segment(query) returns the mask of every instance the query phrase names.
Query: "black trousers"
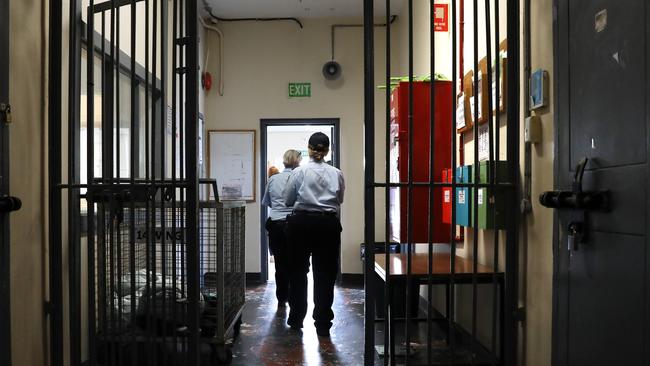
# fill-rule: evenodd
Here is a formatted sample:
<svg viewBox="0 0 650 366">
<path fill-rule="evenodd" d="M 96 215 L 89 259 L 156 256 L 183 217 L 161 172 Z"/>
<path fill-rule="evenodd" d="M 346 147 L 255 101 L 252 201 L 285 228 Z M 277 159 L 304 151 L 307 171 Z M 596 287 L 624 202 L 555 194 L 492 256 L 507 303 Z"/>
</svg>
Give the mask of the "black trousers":
<svg viewBox="0 0 650 366">
<path fill-rule="evenodd" d="M 289 259 L 289 250 L 285 232 L 286 222 L 285 220 L 279 220 L 273 221 L 269 219 L 266 223 L 266 228 L 268 232 L 269 240 L 269 248 L 271 253 L 274 257 L 275 266 L 276 296 L 279 303 L 286 303 L 289 299 L 289 270 L 290 266 Z"/>
<path fill-rule="evenodd" d="M 288 325 L 301 327 L 307 311 L 307 275 L 310 265 L 309 258 L 312 257 L 314 286 L 314 307 L 313 317 L 317 329 L 327 329 L 331 328 L 334 315 L 332 308 L 334 296 L 334 287 L 338 272 L 339 258 L 342 228 L 337 217 L 333 215 L 326 215 L 302 213 L 296 213 L 287 217 L 287 232 L 290 250 L 290 295 L 289 300 L 290 310 Z"/>
</svg>

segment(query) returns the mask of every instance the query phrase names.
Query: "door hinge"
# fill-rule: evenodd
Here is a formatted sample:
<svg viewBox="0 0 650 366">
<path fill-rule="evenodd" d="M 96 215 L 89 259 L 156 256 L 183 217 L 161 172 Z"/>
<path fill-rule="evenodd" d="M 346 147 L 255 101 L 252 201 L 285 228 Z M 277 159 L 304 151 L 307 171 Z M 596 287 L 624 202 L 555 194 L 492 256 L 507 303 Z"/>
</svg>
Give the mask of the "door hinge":
<svg viewBox="0 0 650 366">
<path fill-rule="evenodd" d="M 11 111 L 11 105 L 7 103 L 0 103 L 0 116 L 1 116 L 5 117 L 3 119 L 6 124 L 10 124 L 12 122 Z"/>
<path fill-rule="evenodd" d="M 516 310 L 515 311 L 515 318 L 518 323 L 525 323 L 526 317 L 526 311 L 525 307 L 520 307 Z"/>
</svg>

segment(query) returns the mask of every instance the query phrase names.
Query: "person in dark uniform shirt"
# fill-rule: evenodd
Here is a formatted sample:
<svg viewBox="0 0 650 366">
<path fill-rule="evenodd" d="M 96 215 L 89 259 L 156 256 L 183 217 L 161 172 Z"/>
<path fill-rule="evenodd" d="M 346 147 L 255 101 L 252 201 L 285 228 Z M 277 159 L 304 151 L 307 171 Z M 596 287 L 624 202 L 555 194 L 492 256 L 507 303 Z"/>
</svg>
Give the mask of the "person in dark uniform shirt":
<svg viewBox="0 0 650 366">
<path fill-rule="evenodd" d="M 307 310 L 307 274 L 309 270 L 311 256 L 313 267 L 314 291 L 314 320 L 318 336 L 328 336 L 334 316 L 332 309 L 334 294 L 334 287 L 338 271 L 341 236 L 340 212 L 343 201 L 345 187 L 343 175 L 340 170 L 326 163 L 324 159 L 329 153 L 330 141 L 326 135 L 320 132 L 312 135 L 308 143 L 310 162 L 306 165 L 293 170 L 284 191 L 284 201 L 287 206 L 293 205 L 293 213 L 287 217 L 287 235 L 291 252 L 290 293 L 289 301 L 290 311 L 287 324 L 294 329 L 301 329 Z"/>
<path fill-rule="evenodd" d="M 301 161 L 301 152 L 294 150 L 287 150 L 283 157 L 284 171 L 271 175 L 268 181 L 262 202 L 262 204 L 270 208 L 270 214 L 265 226 L 268 232 L 269 242 L 269 249 L 274 258 L 275 265 L 276 295 L 278 302 L 278 307 L 285 307 L 289 296 L 289 272 L 288 249 L 286 241 L 285 232 L 286 216 L 291 213 L 293 209 L 291 205 L 285 205 L 283 196 L 283 192 L 291 174 L 292 170 L 299 166 Z"/>
</svg>

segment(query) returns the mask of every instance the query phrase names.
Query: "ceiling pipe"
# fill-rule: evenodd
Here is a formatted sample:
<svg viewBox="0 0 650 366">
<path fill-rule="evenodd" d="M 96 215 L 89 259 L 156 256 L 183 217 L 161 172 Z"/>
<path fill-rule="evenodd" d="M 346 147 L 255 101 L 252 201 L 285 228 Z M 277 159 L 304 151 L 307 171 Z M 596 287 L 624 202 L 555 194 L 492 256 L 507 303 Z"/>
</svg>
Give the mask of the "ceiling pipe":
<svg viewBox="0 0 650 366">
<path fill-rule="evenodd" d="M 337 28 L 362 28 L 365 26 L 362 24 L 333 24 L 331 27 L 331 60 L 335 60 L 335 32 Z M 375 23 L 373 27 L 385 27 L 388 25 L 385 23 Z M 397 15 L 392 15 L 390 18 L 390 24 L 393 24 L 396 19 L 397 19 Z"/>
<path fill-rule="evenodd" d="M 289 21 L 297 23 L 302 30 L 304 27 L 302 22 L 298 19 L 294 17 L 283 17 L 261 18 L 254 17 L 236 18 L 227 18 L 219 17 L 213 14 L 211 6 L 207 2 L 207 0 L 203 0 L 204 7 L 207 12 L 212 19 L 216 21 L 227 22 L 233 22 L 252 21 L 259 22 L 282 21 Z"/>
<path fill-rule="evenodd" d="M 219 74 L 219 95 L 222 96 L 224 95 L 224 47 L 224 37 L 223 32 L 214 26 L 207 24 L 203 18 L 199 17 L 200 22 L 203 27 L 208 30 L 214 31 L 218 35 L 219 39 L 219 65 L 220 69 Z M 209 48 L 207 48 L 206 53 L 206 58 L 204 67 L 206 71 L 208 67 L 209 53 Z"/>
</svg>

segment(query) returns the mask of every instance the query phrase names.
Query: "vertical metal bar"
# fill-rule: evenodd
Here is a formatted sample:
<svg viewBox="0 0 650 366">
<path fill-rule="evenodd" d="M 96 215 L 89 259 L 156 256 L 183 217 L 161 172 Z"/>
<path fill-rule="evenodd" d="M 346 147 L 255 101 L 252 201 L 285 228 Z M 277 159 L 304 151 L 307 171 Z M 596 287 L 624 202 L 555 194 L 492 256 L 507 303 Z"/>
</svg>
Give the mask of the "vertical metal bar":
<svg viewBox="0 0 650 366">
<path fill-rule="evenodd" d="M 428 207 L 428 234 L 427 293 L 427 333 L 426 340 L 427 364 L 431 365 L 433 361 L 432 346 L 432 328 L 433 297 L 432 293 L 433 253 L 433 233 L 432 222 L 435 222 L 436 216 L 433 212 L 435 201 L 434 189 L 435 185 L 435 150 L 436 124 L 435 117 L 436 105 L 435 101 L 436 95 L 436 74 L 435 70 L 436 66 L 435 57 L 435 34 L 434 19 L 435 13 L 434 4 L 434 0 L 430 0 L 429 3 L 430 24 L 429 22 L 430 38 L 430 104 L 429 147 L 428 198 L 429 202 Z"/>
<path fill-rule="evenodd" d="M 184 113 L 185 93 L 184 74 L 179 75 L 174 71 L 172 74 L 176 83 L 172 88 L 174 94 L 172 107 L 176 109 L 173 115 L 176 120 L 176 131 L 173 135 L 176 142 L 176 157 L 174 161 L 177 178 L 184 182 L 186 177 L 184 168 L 185 150 L 185 129 L 186 123 Z M 174 0 L 172 13 L 173 21 L 173 28 L 171 44 L 173 48 L 173 52 L 171 69 L 175 71 L 178 66 L 184 66 L 185 48 L 176 42 L 182 38 L 182 31 L 184 24 L 184 20 L 182 11 L 183 7 Z M 187 251 L 187 242 L 184 236 L 177 251 L 175 262 L 179 267 L 176 270 L 181 279 L 181 293 L 187 293 L 187 282 L 185 262 L 185 255 Z M 185 204 L 185 197 L 186 193 L 185 189 L 178 189 L 178 204 L 182 211 L 179 215 L 179 223 L 181 228 L 185 227 L 187 207 Z M 187 338 L 183 338 L 181 345 L 181 350 L 186 363 L 188 359 L 188 349 Z M 200 234 L 199 234 L 197 243 L 199 250 L 201 249 L 200 242 Z M 200 192 L 197 192 L 197 199 L 200 200 Z M 199 216 L 199 226 L 202 223 L 200 215 Z M 200 179 L 200 171 L 199 174 L 196 179 Z M 202 263 L 199 257 L 199 264 Z M 201 158 L 197 156 L 197 161 Z M 201 209 L 197 207 L 197 212 Z"/>
<path fill-rule="evenodd" d="M 48 113 L 49 117 L 48 126 L 48 163 L 49 203 L 48 208 L 49 241 L 50 315 L 50 366 L 63 366 L 63 314 L 62 275 L 62 241 L 61 237 L 62 221 L 61 215 L 62 203 L 60 191 L 57 187 L 61 182 L 61 127 L 62 59 L 61 35 L 62 31 L 62 2 L 54 0 L 49 0 L 49 59 L 48 63 L 49 95 Z"/>
<path fill-rule="evenodd" d="M 177 130 L 177 124 L 180 123 L 179 118 L 177 118 L 177 80 L 178 76 L 176 67 L 177 45 L 176 41 L 177 29 L 176 7 L 173 3 L 172 16 L 172 37 L 171 41 L 172 53 L 171 71 L 172 81 L 171 93 L 172 123 L 172 130 L 171 153 L 172 158 L 171 177 L 173 185 L 172 216 L 172 232 L 176 234 L 177 226 L 177 222 L 176 217 L 183 216 L 184 207 L 180 205 L 180 209 L 177 213 L 176 195 L 177 191 L 176 187 L 177 179 L 177 146 L 176 142 Z M 177 244 L 175 234 L 172 237 L 172 277 L 175 282 L 177 278 L 176 261 L 176 252 Z M 172 303 L 172 313 L 177 314 L 176 302 Z M 177 345 L 178 338 L 174 335 L 172 342 Z M 178 326 L 174 316 L 174 328 Z"/>
<path fill-rule="evenodd" d="M 155 84 L 155 79 L 151 81 L 149 68 L 150 60 L 149 48 L 150 28 L 150 9 L 149 0 L 144 0 L 145 14 L 144 41 L 144 49 L 145 65 L 144 70 L 145 76 L 145 103 L 144 107 L 145 115 L 145 144 L 144 148 L 145 154 L 145 181 L 150 184 L 151 173 L 150 168 L 150 161 L 151 157 L 150 152 L 150 97 L 151 99 L 150 93 L 153 93 L 154 88 L 150 90 L 150 83 Z M 147 215 L 146 217 L 145 222 L 149 223 L 150 219 Z M 147 276 L 149 276 L 149 269 L 147 269 Z M 149 209 L 147 208 L 146 212 L 149 213 Z M 149 277 L 147 280 L 147 285 L 149 282 Z M 150 204 L 148 200 L 146 204 Z"/>
<path fill-rule="evenodd" d="M 456 250 L 456 187 L 457 143 L 456 130 L 457 108 L 457 89 L 458 85 L 457 72 L 457 53 L 458 49 L 457 44 L 458 25 L 457 20 L 457 4 L 455 0 L 451 2 L 451 24 L 453 24 L 452 39 L 452 104 L 451 137 L 451 153 L 452 161 L 451 165 L 452 171 L 451 187 L 452 191 L 451 198 L 451 223 L 450 234 L 451 242 L 450 265 L 449 290 L 447 292 L 447 300 L 446 298 L 448 312 L 446 315 L 448 319 L 448 332 L 447 336 L 450 350 L 450 365 L 455 365 L 455 337 L 452 335 L 455 330 L 455 294 Z M 462 77 L 458 79 L 462 80 Z"/>
<path fill-rule="evenodd" d="M 161 120 L 160 137 L 161 139 L 159 148 L 161 157 L 160 172 L 162 181 L 167 180 L 167 166 L 166 168 L 167 150 L 166 135 L 168 126 L 167 99 L 167 75 L 169 71 L 167 61 L 168 31 L 167 1 L 161 1 L 160 6 L 160 58 L 161 100 L 160 108 Z M 165 234 L 167 230 L 168 224 L 167 220 L 174 220 L 173 213 L 168 213 L 168 207 L 166 207 L 167 193 L 174 190 L 170 189 L 161 196 L 161 248 L 162 254 L 161 258 L 162 282 L 163 288 L 166 289 L 170 280 L 168 270 L 168 244 L 167 239 Z M 162 305 L 162 319 L 168 319 L 168 300 L 167 296 L 163 296 L 161 301 Z M 168 327 L 163 327 L 162 331 L 163 339 L 163 344 L 167 346 L 169 341 L 168 334 Z M 168 357 L 164 357 L 161 364 L 168 365 Z M 176 357 L 176 349 L 171 352 L 172 357 Z M 171 279 L 172 287 L 175 280 Z M 173 193 L 171 197 L 173 200 Z M 166 347 L 168 349 L 172 347 Z"/>
<path fill-rule="evenodd" d="M 157 243 L 155 235 L 157 220 L 163 220 L 163 211 L 156 207 L 156 194 L 162 195 L 162 191 L 158 192 L 156 164 L 160 162 L 160 157 L 158 157 L 156 152 L 157 140 L 156 134 L 158 122 L 160 128 L 163 128 L 163 115 L 157 116 L 156 94 L 158 93 L 158 99 L 160 103 L 164 103 L 157 88 L 158 83 L 157 76 L 157 51 L 158 47 L 157 42 L 158 0 L 153 0 L 152 13 L 151 35 L 152 39 L 151 43 L 152 47 L 151 58 L 151 71 L 152 75 L 151 80 L 152 89 L 151 96 L 151 136 L 150 141 L 151 171 L 150 171 L 152 183 L 151 212 L 149 225 L 150 235 L 149 243 L 150 249 L 150 269 L 153 276 L 157 277 L 158 271 L 156 262 L 157 252 Z M 153 330 L 151 337 L 153 345 L 153 352 L 150 357 L 153 365 L 158 365 L 159 357 L 166 358 L 164 354 L 159 355 L 157 350 L 159 342 L 155 338 L 153 334 L 157 334 L 159 331 L 157 322 L 155 321 L 153 312 L 149 311 L 147 315 L 147 321 Z M 158 298 L 154 295 L 150 295 L 148 300 L 150 304 L 149 309 L 154 309 L 158 306 Z M 157 285 L 154 283 L 154 292 Z"/>
<path fill-rule="evenodd" d="M 487 197 L 483 197 L 488 203 L 495 202 L 490 208 L 493 219 L 494 225 L 493 271 L 492 276 L 493 287 L 492 298 L 492 316 L 491 349 L 493 356 L 491 359 L 491 364 L 495 365 L 497 358 L 497 285 L 499 234 L 499 228 L 497 220 L 496 201 L 500 196 L 496 195 L 495 186 L 496 188 L 495 175 L 498 170 L 499 157 L 494 155 L 494 130 L 496 121 L 496 128 L 498 131 L 499 106 L 498 87 L 497 85 L 495 94 L 496 103 L 493 103 L 493 91 L 492 86 L 494 81 L 492 75 L 492 46 L 491 17 L 490 0 L 485 0 L 486 38 L 487 75 L 488 87 L 488 140 L 489 148 L 488 171 L 489 187 L 487 190 Z M 494 32 L 497 36 L 495 41 L 496 49 L 496 55 L 497 65 L 499 62 L 498 43 L 498 30 Z M 496 12 L 498 12 L 498 0 L 496 2 Z M 498 77 L 495 83 L 498 85 Z M 494 196 L 494 200 L 490 199 Z"/>
<path fill-rule="evenodd" d="M 184 167 L 185 152 L 184 143 L 184 133 L 185 117 L 184 104 L 185 100 L 184 75 L 176 73 L 177 68 L 184 66 L 185 54 L 185 49 L 181 48 L 179 53 L 180 44 L 176 44 L 176 41 L 184 37 L 184 5 L 175 0 L 173 6 L 173 14 L 174 20 L 173 29 L 173 38 L 174 50 L 172 60 L 172 68 L 175 81 L 178 78 L 176 85 L 173 88 L 176 95 L 173 99 L 174 116 L 179 116 L 180 132 L 180 153 L 179 157 L 180 163 L 180 177 L 186 178 Z M 187 250 L 187 241 L 183 241 L 180 253 L 180 259 L 181 273 L 183 277 L 181 284 L 181 291 L 186 294 L 187 290 L 186 282 L 188 281 L 185 263 Z M 185 227 L 187 211 L 187 207 L 185 204 L 185 189 L 180 189 L 180 204 L 183 208 L 185 213 L 180 215 L 180 221 L 181 227 Z M 188 362 L 188 343 L 185 338 L 182 345 L 182 351 L 185 362 Z"/>
<path fill-rule="evenodd" d="M 374 151 L 375 146 L 374 125 L 375 121 L 374 78 L 375 67 L 374 62 L 374 0 L 364 0 L 364 125 L 365 156 L 364 179 L 365 183 L 364 198 L 364 242 L 366 246 L 365 259 L 365 284 L 365 322 L 364 365 L 369 366 L 374 364 L 374 320 L 375 316 L 374 307 L 375 298 L 373 280 L 375 256 L 374 251 L 374 225 L 375 213 L 374 190 L 374 164 L 375 160 Z"/>
<path fill-rule="evenodd" d="M 106 285 L 106 255 L 105 210 L 104 203 L 98 205 L 97 220 L 98 224 L 97 229 L 97 260 L 98 266 L 97 270 L 98 304 L 99 330 L 105 333 L 107 328 L 106 317 L 107 296 Z M 107 97 L 106 89 L 106 51 L 105 47 L 106 41 L 106 14 L 102 10 L 101 16 L 101 100 L 102 118 L 101 134 L 102 152 L 101 158 L 102 164 L 102 170 L 101 174 L 103 183 L 105 177 L 104 172 L 106 159 L 105 152 L 106 135 L 104 133 L 107 122 L 105 105 Z"/>
<path fill-rule="evenodd" d="M 115 0 L 111 0 L 110 21 L 110 36 L 109 51 L 110 53 L 109 62 L 106 61 L 106 54 L 104 50 L 103 55 L 103 96 L 102 101 L 104 109 L 102 127 L 102 150 L 103 170 L 102 179 L 104 183 L 112 183 L 114 175 L 114 134 L 115 116 L 114 103 L 115 95 L 114 91 L 115 85 L 114 81 L 115 67 Z M 105 295 L 108 299 L 110 311 L 108 311 L 109 323 L 107 326 L 107 340 L 103 343 L 115 344 L 115 296 L 113 295 L 115 290 L 115 249 L 114 218 L 110 202 L 103 204 L 102 210 L 104 217 L 102 227 L 108 226 L 108 230 L 105 237 L 105 241 L 108 241 L 108 268 L 105 273 L 108 284 Z M 107 356 L 111 365 L 116 365 L 116 352 L 115 350 Z"/>
<path fill-rule="evenodd" d="M 69 184 L 77 184 L 79 180 L 79 169 L 80 122 L 81 50 L 81 2 L 77 0 L 71 0 L 69 10 L 70 28 L 69 43 L 68 126 L 68 162 L 67 171 Z M 69 284 L 69 311 L 70 333 L 70 360 L 72 366 L 81 365 L 81 291 L 80 287 L 81 271 L 80 213 L 78 188 L 69 188 L 68 193 L 68 236 Z"/>
<path fill-rule="evenodd" d="M 186 122 L 184 118 L 185 95 L 186 97 L 184 78 L 180 76 L 179 80 L 178 91 L 179 98 L 177 107 L 181 122 L 180 135 L 179 137 L 181 154 L 185 154 L 186 150 L 184 141 L 185 135 L 185 128 Z M 175 3 L 176 11 L 176 16 L 178 19 L 177 31 L 176 33 L 178 38 L 183 37 L 184 22 L 183 11 L 184 8 Z M 181 252 L 181 273 L 186 274 L 185 257 L 187 247 L 185 246 Z M 176 63 L 185 66 L 185 52 L 177 53 L 178 58 L 174 58 Z M 184 155 L 181 155 L 180 162 L 180 171 L 181 177 L 186 178 L 185 169 Z M 185 207 L 185 190 L 181 190 L 181 203 L 182 207 Z M 181 227 L 185 227 L 185 215 L 180 215 Z M 186 285 L 187 277 L 182 282 L 182 291 L 185 292 L 187 291 Z M 183 353 L 187 353 L 186 348 Z M 188 345 L 184 344 L 185 348 Z"/>
<path fill-rule="evenodd" d="M 145 206 L 145 225 L 147 233 L 145 256 L 146 269 L 147 273 L 145 289 L 147 295 L 144 300 L 146 309 L 152 309 L 152 304 L 151 293 L 152 283 L 156 277 L 153 269 L 152 258 L 155 258 L 154 224 L 155 218 L 155 196 L 156 192 L 154 183 L 155 175 L 153 172 L 153 165 L 154 155 L 151 150 L 152 140 L 151 136 L 152 126 L 155 122 L 155 116 L 152 112 L 156 87 L 155 69 L 149 70 L 150 64 L 155 57 L 150 54 L 151 21 L 150 6 L 149 0 L 145 0 L 145 40 L 144 38 L 145 67 L 145 178 L 150 194 Z M 155 355 L 156 351 L 152 333 L 150 331 L 146 338 L 147 362 L 148 366 L 154 366 L 156 361 Z M 145 321 L 147 329 L 153 329 L 153 322 L 151 314 L 146 314 Z"/>
<path fill-rule="evenodd" d="M 413 8 L 413 0 L 409 0 L 408 3 L 408 136 L 407 199 L 407 260 L 406 293 L 405 327 L 406 337 L 406 354 L 405 365 L 408 366 L 410 362 L 411 333 L 410 314 L 411 307 L 412 275 L 412 252 L 414 251 L 413 236 L 413 217 L 414 213 L 413 204 L 413 166 L 414 124 L 413 118 L 414 110 L 414 51 Z"/>
<path fill-rule="evenodd" d="M 389 290 L 391 285 L 391 264 L 390 257 L 391 247 L 390 228 L 391 222 L 390 195 L 391 187 L 387 184 L 385 191 L 385 269 L 384 306 L 384 365 L 387 366 L 390 362 L 394 362 L 395 358 L 394 354 L 390 352 L 391 334 L 393 330 L 392 324 L 390 320 L 391 302 L 391 295 Z M 391 76 L 391 5 L 390 0 L 385 0 L 386 14 L 386 81 L 385 109 L 386 117 L 385 140 L 385 182 L 390 184 L 391 158 L 391 125 L 392 121 L 391 110 L 391 97 L 392 93 Z M 366 275 L 376 278 L 373 262 L 372 272 Z M 370 250 L 366 246 L 366 253 Z M 374 322 L 373 324 L 373 333 L 374 331 Z"/>
<path fill-rule="evenodd" d="M 495 40 L 496 68 L 495 72 L 496 116 L 495 120 L 496 128 L 494 132 L 494 156 L 497 161 L 501 160 L 500 149 L 501 104 L 500 99 L 506 100 L 507 95 L 501 96 L 501 64 L 500 31 L 500 7 L 499 0 L 495 0 Z M 500 344 L 499 359 L 503 365 L 503 349 L 504 345 L 503 338 L 503 327 L 499 326 L 498 333 L 496 330 L 497 324 L 502 325 L 503 318 L 497 323 L 497 317 L 504 312 L 497 312 L 497 306 L 503 310 L 504 304 L 502 300 L 497 303 L 496 299 L 499 298 L 497 295 L 503 292 L 503 284 L 499 284 L 496 273 L 499 272 L 500 260 L 499 261 L 500 241 L 499 231 L 495 230 L 494 247 L 494 261 L 493 266 L 495 273 L 493 280 L 494 285 L 493 290 L 493 297 L 495 300 L 493 303 L 493 332 L 492 336 L 496 343 L 497 335 L 500 339 Z M 494 184 L 501 193 L 499 184 L 501 179 L 498 168 L 494 174 Z M 496 352 L 496 345 L 493 343 L 493 352 Z M 497 291 L 499 286 L 501 286 L 501 291 Z M 506 197 L 502 193 L 500 197 Z"/>
<path fill-rule="evenodd" d="M 94 80 L 94 63 L 95 57 L 94 32 L 94 21 L 95 15 L 93 11 L 94 4 L 94 0 L 90 0 L 87 12 L 87 113 L 87 122 L 86 126 L 87 140 L 87 177 L 86 181 L 88 185 L 86 198 L 87 206 L 87 255 L 88 277 L 88 332 L 87 330 L 88 344 L 89 362 L 91 366 L 96 365 L 95 339 L 96 319 L 95 294 L 96 290 L 95 273 L 95 236 L 94 221 L 95 217 L 94 208 L 94 203 L 90 193 L 94 183 L 94 133 L 95 129 L 94 106 L 95 89 Z"/>
<path fill-rule="evenodd" d="M 199 248 L 198 242 L 199 238 L 198 225 L 198 148 L 197 143 L 198 133 L 197 129 L 198 119 L 198 95 L 199 91 L 198 78 L 198 26 L 197 22 L 198 14 L 198 5 L 197 0 L 186 0 L 186 17 L 187 37 L 188 41 L 185 48 L 187 53 L 186 94 L 187 98 L 185 114 L 186 128 L 185 144 L 187 148 L 185 157 L 187 170 L 187 260 L 189 312 L 189 365 L 199 366 Z"/>
<path fill-rule="evenodd" d="M 479 143 L 480 135 L 479 126 L 480 122 L 479 117 L 479 111 L 482 105 L 479 95 L 481 88 L 478 81 L 479 69 L 479 61 L 478 54 L 479 50 L 478 29 L 478 0 L 473 0 L 473 45 L 474 49 L 473 56 L 473 62 L 474 68 L 473 79 L 474 117 L 474 167 L 472 173 L 474 177 L 471 189 L 472 210 L 471 214 L 473 223 L 472 254 L 472 309 L 471 338 L 470 353 L 476 352 L 477 344 L 478 303 L 477 282 L 478 259 L 478 184 L 480 180 Z M 471 365 L 476 364 L 473 356 L 471 360 Z"/>
<path fill-rule="evenodd" d="M 520 28 L 520 5 L 518 0 L 507 0 L 507 27 L 508 51 L 507 94 L 514 97 L 508 99 L 507 128 L 507 155 L 509 179 L 516 184 L 517 190 L 508 194 L 508 212 L 514 213 L 518 211 L 518 204 L 515 197 L 519 192 L 519 135 L 520 131 L 519 120 L 520 107 L 519 94 L 519 80 L 520 72 L 519 68 Z M 505 308 L 505 325 L 504 334 L 506 346 L 503 362 L 507 365 L 514 365 L 516 361 L 517 329 L 515 316 L 518 304 L 518 282 L 517 278 L 518 272 L 518 234 L 520 217 L 514 220 L 509 220 L 506 241 L 506 251 Z"/>
<path fill-rule="evenodd" d="M 121 163 L 120 150 L 121 139 L 120 132 L 121 128 L 120 103 L 120 82 L 119 84 L 121 69 L 120 71 L 121 61 L 121 50 L 120 45 L 121 29 L 120 25 L 121 15 L 121 9 L 119 5 L 111 10 L 116 13 L 115 26 L 114 35 L 115 33 L 115 38 L 113 42 L 115 48 L 114 63 L 115 73 L 114 71 L 115 93 L 114 103 L 115 109 L 115 158 L 116 170 L 112 176 L 117 178 L 117 182 L 119 183 L 121 176 Z M 121 287 L 120 282 L 117 286 Z"/>
<path fill-rule="evenodd" d="M 116 168 L 112 176 L 117 178 L 111 183 L 116 184 L 121 184 L 121 131 L 122 127 L 121 110 L 121 87 L 120 83 L 121 69 L 121 44 L 120 40 L 121 36 L 121 8 L 118 4 L 113 10 L 116 14 L 115 27 L 115 38 L 114 42 L 115 46 L 114 72 L 115 92 L 114 104 L 115 108 L 115 164 Z M 123 208 L 123 203 L 116 200 L 114 203 L 113 210 L 118 210 L 110 213 L 115 216 L 114 225 L 116 246 L 115 259 L 116 266 L 117 292 L 121 297 L 123 293 L 123 260 L 124 254 L 122 229 L 124 224 L 122 215 L 118 214 Z M 124 307 L 122 299 L 117 299 L 117 334 L 118 342 L 122 342 L 122 335 L 124 331 L 123 316 Z M 117 353 L 118 363 L 122 366 L 123 354 L 121 347 L 117 347 Z"/>
<path fill-rule="evenodd" d="M 172 37 L 171 41 L 172 53 L 171 73 L 172 77 L 171 102 L 172 100 L 172 134 L 171 153 L 172 159 L 171 176 L 173 188 L 172 215 L 172 232 L 176 234 L 177 226 L 177 222 L 176 217 L 182 217 L 185 209 L 182 205 L 177 205 L 176 195 L 178 191 L 176 188 L 178 171 L 176 164 L 180 157 L 176 140 L 179 125 L 183 119 L 182 117 L 179 118 L 176 112 L 177 94 L 177 81 L 178 75 L 176 71 L 176 57 L 177 53 L 176 32 L 177 23 L 176 14 L 176 7 L 173 5 L 172 14 Z M 179 244 L 183 247 L 183 243 L 176 243 L 176 235 L 172 235 L 172 248 L 171 252 L 172 260 L 172 277 L 175 282 L 178 277 L 176 252 Z M 176 301 L 172 305 L 172 313 L 176 315 Z M 178 337 L 174 335 L 172 342 L 178 345 Z M 176 320 L 174 318 L 174 327 L 177 327 Z M 181 292 L 184 286 L 181 283 Z"/>
<path fill-rule="evenodd" d="M 139 157 L 137 156 L 139 136 L 138 135 L 139 128 L 137 126 L 139 122 L 138 114 L 139 84 L 136 78 L 136 46 L 137 41 L 136 34 L 137 25 L 136 8 L 136 0 L 131 0 L 130 5 L 131 14 L 130 41 L 130 67 L 131 95 L 130 115 L 131 119 L 130 128 L 130 182 L 133 188 L 135 184 L 136 175 L 139 170 Z M 136 291 L 136 256 L 135 233 L 136 229 L 135 206 L 135 200 L 130 200 L 129 215 L 129 265 L 132 305 L 130 311 L 130 318 L 131 324 L 136 324 L 136 306 L 137 302 Z M 136 332 L 132 332 L 131 347 L 131 365 L 136 366 L 138 358 L 138 349 L 136 336 Z"/>
</svg>

